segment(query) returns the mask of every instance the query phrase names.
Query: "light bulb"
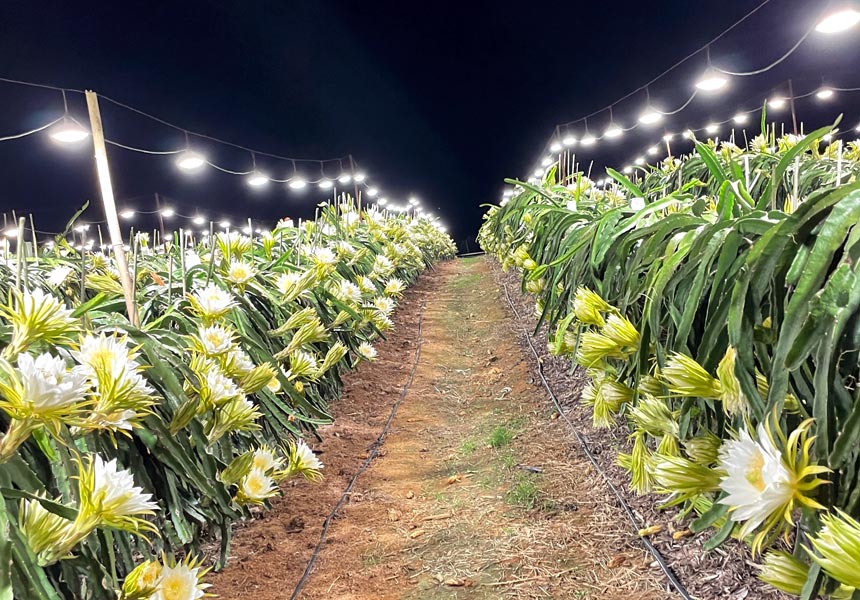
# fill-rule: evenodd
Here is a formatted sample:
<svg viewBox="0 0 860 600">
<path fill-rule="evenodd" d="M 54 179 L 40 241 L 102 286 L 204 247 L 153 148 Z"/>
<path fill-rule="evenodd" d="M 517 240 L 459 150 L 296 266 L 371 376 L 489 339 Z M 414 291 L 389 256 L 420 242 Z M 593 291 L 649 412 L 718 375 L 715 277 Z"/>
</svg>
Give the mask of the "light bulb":
<svg viewBox="0 0 860 600">
<path fill-rule="evenodd" d="M 366 191 L 367 195 L 372 198 L 378 195 L 379 191 L 377 188 L 371 188 Z"/>
<path fill-rule="evenodd" d="M 664 142 L 669 142 L 673 140 L 674 136 L 674 134 L 668 133 L 670 134 L 665 134 L 662 139 L 663 139 Z"/>
<path fill-rule="evenodd" d="M 719 130 L 719 125 L 715 124 L 710 124 L 705 127 L 705 129 L 706 133 L 711 134 L 717 133 Z"/>
<path fill-rule="evenodd" d="M 132 209 L 125 209 L 120 212 L 120 216 L 124 219 L 128 220 L 134 217 L 135 213 L 136 212 Z"/>
<path fill-rule="evenodd" d="M 160 213 L 162 217 L 166 218 L 170 218 L 171 217 L 175 214 L 175 210 L 171 208 L 167 207 L 168 208 L 161 209 Z"/>
<path fill-rule="evenodd" d="M 775 97 L 767 101 L 768 106 L 775 110 L 780 110 L 785 107 L 786 103 L 786 99 L 781 97 Z"/>
<path fill-rule="evenodd" d="M 383 197 L 379 199 L 378 203 L 380 206 L 384 206 L 388 203 L 388 199 L 384 197 Z"/>
<path fill-rule="evenodd" d="M 293 179 L 289 181 L 288 185 L 291 189 L 298 190 L 302 189 L 306 187 L 307 183 L 302 177 L 296 177 L 293 178 Z"/>
<path fill-rule="evenodd" d="M 88 131 L 80 126 L 64 119 L 62 123 L 52 128 L 49 135 L 55 141 L 65 144 L 71 144 L 83 141 L 90 135 Z"/>
<path fill-rule="evenodd" d="M 638 157 L 634 161 L 636 165 L 642 165 L 646 162 L 645 161 L 644 157 L 640 157 L 642 156 Z"/>
<path fill-rule="evenodd" d="M 830 99 L 834 95 L 834 91 L 829 88 L 823 88 L 815 93 L 817 99 L 824 100 Z"/>
<path fill-rule="evenodd" d="M 18 236 L 18 229 L 13 227 L 10 227 L 5 230 L 4 230 L 3 234 L 8 238 L 14 238 Z"/>
<path fill-rule="evenodd" d="M 693 131 L 689 129 L 685 131 L 683 135 L 687 139 L 693 140 L 695 137 L 695 135 Z"/>
<path fill-rule="evenodd" d="M 206 164 L 206 159 L 201 155 L 192 151 L 186 151 L 179 155 L 176 161 L 176 165 L 183 170 L 191 171 L 199 169 Z"/>
<path fill-rule="evenodd" d="M 352 179 L 351 175 L 345 173 L 338 177 L 338 182 L 341 184 L 346 184 L 350 183 Z"/>
<path fill-rule="evenodd" d="M 226 229 L 230 227 L 230 221 L 226 219 L 219 221 L 219 226 L 222 228 Z"/>
<path fill-rule="evenodd" d="M 558 142 L 553 142 L 550 146 L 550 151 L 554 153 L 560 152 L 562 149 L 562 145 Z"/>
<path fill-rule="evenodd" d="M 748 120 L 748 114 L 744 113 L 738 113 L 732 119 L 734 123 L 739 124 L 745 124 Z"/>
<path fill-rule="evenodd" d="M 633 167 L 632 167 L 629 165 L 628 165 L 622 169 L 622 172 L 628 175 L 633 172 Z"/>
<path fill-rule="evenodd" d="M 645 125 L 653 124 L 657 123 L 662 120 L 663 116 L 662 114 L 654 109 L 649 107 L 646 111 L 641 114 L 639 118 L 639 122 Z"/>
<path fill-rule="evenodd" d="M 575 137 L 573 136 L 566 136 L 562 141 L 563 145 L 569 147 L 575 145 L 576 141 L 577 141 Z"/>
<path fill-rule="evenodd" d="M 831 34 L 838 33 L 849 29 L 860 23 L 860 12 L 852 8 L 844 8 L 828 15 L 818 22 L 815 29 L 820 33 Z"/>
<path fill-rule="evenodd" d="M 269 178 L 265 175 L 259 172 L 255 172 L 250 174 L 247 180 L 248 185 L 252 187 L 259 187 L 264 185 L 269 182 Z"/>
<path fill-rule="evenodd" d="M 193 216 L 192 223 L 196 225 L 202 225 L 205 223 L 205 219 L 202 215 L 198 215 L 194 217 Z"/>
<path fill-rule="evenodd" d="M 581 143 L 582 145 L 586 146 L 590 146 L 596 143 L 596 139 L 593 135 L 587 134 L 586 136 L 582 138 Z"/>
<path fill-rule="evenodd" d="M 727 77 L 712 68 L 710 68 L 705 71 L 695 83 L 695 87 L 704 91 L 716 91 L 726 86 L 728 82 Z"/>
<path fill-rule="evenodd" d="M 542 160 L 541 164 L 543 167 L 547 167 L 551 165 L 554 161 L 549 157 L 547 157 Z"/>
<path fill-rule="evenodd" d="M 323 179 L 318 183 L 318 187 L 321 189 L 330 189 L 334 186 L 332 181 L 327 179 Z"/>
<path fill-rule="evenodd" d="M 647 151 L 649 155 L 655 155 L 658 153 L 658 149 L 657 146 L 651 146 Z"/>
<path fill-rule="evenodd" d="M 623 130 L 618 126 L 613 124 L 609 126 L 609 128 L 605 131 L 604 136 L 607 138 L 615 138 L 620 136 L 623 134 Z"/>
<path fill-rule="evenodd" d="M 354 181 L 360 183 L 366 180 L 366 176 L 364 173 L 360 172 L 356 173 L 354 177 Z"/>
</svg>

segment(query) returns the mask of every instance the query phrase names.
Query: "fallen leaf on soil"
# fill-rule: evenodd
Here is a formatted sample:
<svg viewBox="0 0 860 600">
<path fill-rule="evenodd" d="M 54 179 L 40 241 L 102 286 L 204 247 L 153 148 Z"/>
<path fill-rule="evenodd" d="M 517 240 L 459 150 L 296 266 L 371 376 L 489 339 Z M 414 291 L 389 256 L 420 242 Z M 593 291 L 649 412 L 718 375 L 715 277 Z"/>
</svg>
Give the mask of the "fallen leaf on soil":
<svg viewBox="0 0 860 600">
<path fill-rule="evenodd" d="M 435 515 L 431 515 L 423 518 L 422 521 L 430 521 L 447 519 L 453 517 L 453 513 L 447 512 L 448 513 L 443 513 Z"/>
<path fill-rule="evenodd" d="M 416 529 L 409 534 L 409 537 L 413 539 L 417 538 L 423 535 L 424 535 L 425 531 L 422 529 Z"/>
<path fill-rule="evenodd" d="M 402 515 L 401 511 L 392 508 L 388 510 L 388 520 L 393 522 L 395 521 L 399 521 Z"/>
<path fill-rule="evenodd" d="M 678 540 L 684 537 L 686 537 L 692 535 L 692 532 L 688 529 L 683 530 L 674 532 L 672 536 L 674 540 Z"/>
<path fill-rule="evenodd" d="M 451 485 L 458 482 L 462 480 L 462 476 L 461 474 L 457 474 L 451 476 L 446 479 L 446 485 Z"/>
<path fill-rule="evenodd" d="M 552 419 L 550 420 L 557 420 L 559 417 L 560 416 L 559 413 L 556 412 L 552 414 L 550 418 Z"/>
<path fill-rule="evenodd" d="M 608 566 L 610 569 L 614 569 L 624 564 L 627 558 L 625 555 L 618 554 L 620 555 L 616 555 L 609 561 Z"/>
<path fill-rule="evenodd" d="M 465 579 L 449 579 L 444 581 L 444 585 L 454 587 L 471 587 L 475 584 L 471 580 Z"/>
<path fill-rule="evenodd" d="M 414 494 L 412 490 L 407 491 L 405 498 L 410 499 L 414 498 Z"/>
</svg>

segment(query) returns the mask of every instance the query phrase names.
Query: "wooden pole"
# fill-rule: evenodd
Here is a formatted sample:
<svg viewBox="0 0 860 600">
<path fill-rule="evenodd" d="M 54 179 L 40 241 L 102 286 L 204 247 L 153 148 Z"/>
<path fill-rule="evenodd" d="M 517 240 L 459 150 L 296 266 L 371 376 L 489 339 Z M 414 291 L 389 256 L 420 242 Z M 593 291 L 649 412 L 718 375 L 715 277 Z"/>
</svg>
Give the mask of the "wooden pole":
<svg viewBox="0 0 860 600">
<path fill-rule="evenodd" d="M 113 192 L 106 150 L 105 141 L 97 94 L 92 91 L 88 90 L 85 92 L 92 133 L 96 166 L 102 197 L 104 210 L 112 247 L 117 266 L 126 304 L 129 320 L 136 327 L 140 325 L 138 313 L 135 301 L 132 282 L 126 258 Z"/>
<path fill-rule="evenodd" d="M 793 88 L 792 80 L 789 78 L 788 83 L 789 94 L 793 131 L 794 135 L 798 135 L 798 128 L 796 112 L 795 103 L 795 98 Z"/>
</svg>

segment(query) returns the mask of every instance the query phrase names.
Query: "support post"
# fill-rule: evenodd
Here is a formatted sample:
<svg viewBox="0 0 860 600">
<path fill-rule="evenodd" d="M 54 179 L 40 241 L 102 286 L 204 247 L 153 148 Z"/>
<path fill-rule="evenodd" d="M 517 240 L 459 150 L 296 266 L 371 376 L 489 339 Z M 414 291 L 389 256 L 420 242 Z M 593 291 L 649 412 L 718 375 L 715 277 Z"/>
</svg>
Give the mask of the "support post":
<svg viewBox="0 0 860 600">
<path fill-rule="evenodd" d="M 113 192 L 106 150 L 104 135 L 97 94 L 90 90 L 85 92 L 93 140 L 96 166 L 103 203 L 104 210 L 112 247 L 118 270 L 130 322 L 137 328 L 140 324 L 135 301 L 132 282 L 126 258 Z"/>
</svg>

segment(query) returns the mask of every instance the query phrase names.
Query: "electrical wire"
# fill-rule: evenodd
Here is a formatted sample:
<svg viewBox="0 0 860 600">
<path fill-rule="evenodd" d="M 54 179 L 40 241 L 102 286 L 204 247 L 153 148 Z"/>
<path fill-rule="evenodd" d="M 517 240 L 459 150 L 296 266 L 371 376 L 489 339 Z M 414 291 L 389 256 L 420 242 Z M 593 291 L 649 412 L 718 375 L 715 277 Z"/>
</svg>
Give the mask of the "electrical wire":
<svg viewBox="0 0 860 600">
<path fill-rule="evenodd" d="M 788 51 L 775 61 L 765 67 L 756 70 L 744 72 L 734 72 L 723 69 L 713 65 L 710 66 L 716 71 L 727 75 L 736 76 L 751 76 L 761 74 L 771 70 L 783 62 L 793 54 L 806 40 L 815 29 L 819 19 L 816 19 L 811 26 L 795 45 L 791 47 Z M 824 11 L 822 11 L 819 16 L 823 15 Z"/>
<path fill-rule="evenodd" d="M 0 137 L 0 142 L 1 142 L 19 139 L 29 136 L 42 131 L 63 120 L 63 117 L 60 117 L 46 124 L 31 130 L 24 132 L 16 134 Z"/>
</svg>

